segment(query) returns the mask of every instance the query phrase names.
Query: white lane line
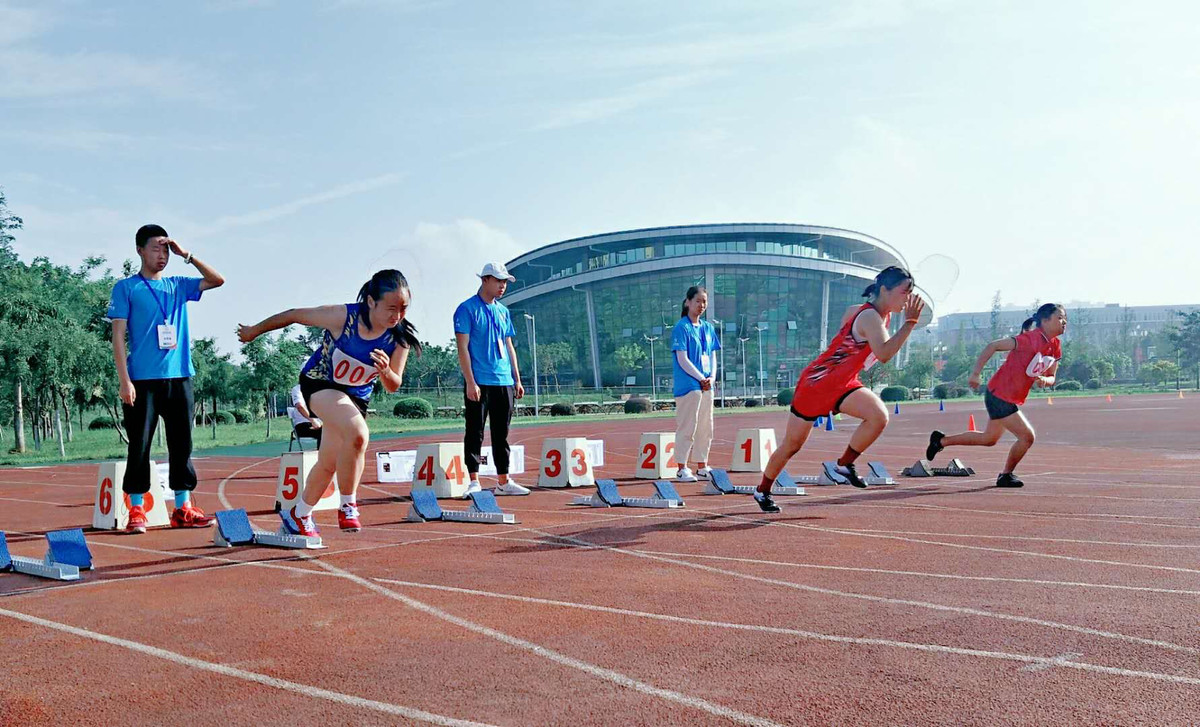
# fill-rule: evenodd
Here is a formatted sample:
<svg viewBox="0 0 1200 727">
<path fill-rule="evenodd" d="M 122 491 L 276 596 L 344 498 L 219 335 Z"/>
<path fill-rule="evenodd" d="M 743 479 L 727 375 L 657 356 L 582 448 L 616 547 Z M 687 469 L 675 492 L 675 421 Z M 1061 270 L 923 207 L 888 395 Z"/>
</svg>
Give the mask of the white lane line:
<svg viewBox="0 0 1200 727">
<path fill-rule="evenodd" d="M 1082 653 L 1074 652 L 1059 655 L 1045 663 L 1033 664 L 1023 667 L 1021 671 L 1028 672 L 1036 672 L 1045 670 L 1054 667 L 1066 666 L 1072 663 L 1078 663 L 1074 661 L 1084 655 Z"/>
<path fill-rule="evenodd" d="M 654 555 L 641 551 L 602 546 L 603 550 L 685 567 L 744 580 L 796 590 L 889 605 L 913 607 L 942 612 L 956 613 L 1032 625 L 1104 638 L 1116 641 L 1157 647 L 1170 651 L 1200 655 L 1200 649 L 1155 639 L 1151 639 L 1086 627 L 989 610 L 941 604 L 910 599 L 901 599 L 844 591 L 753 575 L 673 558 Z M 578 538 L 541 532 L 543 536 L 586 545 L 598 545 Z"/>
<path fill-rule="evenodd" d="M 1184 676 L 1111 667 L 1074 661 L 1080 654 L 1066 654 L 1052 658 L 1021 654 L 877 638 L 843 636 L 783 627 L 716 621 L 567 601 L 556 600 L 449 586 L 381 578 L 374 578 L 378 582 L 396 585 L 533 604 L 575 609 L 696 626 L 793 636 L 820 641 L 870 646 L 881 646 L 920 651 L 1029 663 L 1028 670 L 1063 667 L 1104 674 L 1145 678 L 1183 684 L 1200 685 L 1200 679 Z"/>
<path fill-rule="evenodd" d="M 217 496 L 224 509 L 234 509 L 225 495 L 225 487 L 230 480 L 239 474 L 247 470 L 267 462 L 275 461 L 275 457 L 265 458 L 244 466 L 236 470 L 228 476 L 221 480 L 217 489 Z"/>
<path fill-rule="evenodd" d="M 468 630 L 497 640 L 508 645 L 519 648 L 564 666 L 570 667 L 620 686 L 731 720 L 742 724 L 766 727 L 781 727 L 771 720 L 742 712 L 696 697 L 658 687 L 632 678 L 619 672 L 592 664 L 537 644 L 454 615 L 436 607 L 414 599 L 320 560 L 312 559 L 316 565 L 388 598 L 398 601 L 412 608 Z"/>
<path fill-rule="evenodd" d="M 351 707 L 355 707 L 428 723 L 456 727 L 476 727 L 487 724 L 453 718 L 399 705 L 367 699 L 265 675 L 222 664 L 206 661 L 149 645 L 6 609 L 0 608 L 1 616 L 118 647 L 194 669 L 213 673 Z"/>
</svg>

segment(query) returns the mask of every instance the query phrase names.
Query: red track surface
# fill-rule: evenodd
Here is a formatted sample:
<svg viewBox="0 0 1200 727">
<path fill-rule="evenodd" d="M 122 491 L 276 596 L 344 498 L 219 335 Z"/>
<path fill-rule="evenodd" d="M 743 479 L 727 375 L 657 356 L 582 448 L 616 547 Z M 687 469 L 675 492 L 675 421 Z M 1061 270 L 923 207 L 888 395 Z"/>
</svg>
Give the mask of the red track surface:
<svg viewBox="0 0 1200 727">
<path fill-rule="evenodd" d="M 683 511 L 577 509 L 566 504 L 579 491 L 545 491 L 500 501 L 522 521 L 516 526 L 404 522 L 407 486 L 379 485 L 368 465 L 361 534 L 342 534 L 331 512 L 317 514 L 328 548 L 313 559 L 280 550 L 211 547 L 211 531 L 152 531 L 142 537 L 88 530 L 97 569 L 71 585 L 0 573 L 0 724 L 383 724 L 468 721 L 498 724 L 1116 724 L 1195 724 L 1200 703 L 1200 516 L 1200 396 L 1036 401 L 1025 408 L 1041 437 L 1020 470 L 1028 485 L 1021 491 L 990 487 L 1007 447 L 949 451 L 980 471 L 974 479 L 901 480 L 896 488 L 811 488 L 805 498 L 783 498 L 784 512 L 765 517 L 747 496 L 701 496 L 699 486 L 678 486 L 688 503 Z M 0 524 L 16 554 L 41 556 L 44 530 L 90 524 L 95 466 L 0 470 Z M 271 529 L 276 461 L 212 457 L 198 461 L 200 506 L 218 510 L 220 495 Z M 930 429 L 959 430 L 980 405 L 952 404 L 941 414 L 933 407 L 905 406 L 867 458 L 885 460 L 895 475 L 920 455 Z M 570 434 L 606 440 L 607 476 L 629 477 L 641 427 L 669 429 L 671 420 L 629 420 L 519 429 L 518 438 L 535 457 L 544 436 Z M 846 419 L 835 433 L 816 432 L 789 471 L 808 474 L 844 448 L 853 422 Z M 784 425 L 785 413 L 718 416 L 714 463 L 728 463 L 737 427 Z M 626 494 L 648 495 L 649 485 L 626 483 Z"/>
</svg>

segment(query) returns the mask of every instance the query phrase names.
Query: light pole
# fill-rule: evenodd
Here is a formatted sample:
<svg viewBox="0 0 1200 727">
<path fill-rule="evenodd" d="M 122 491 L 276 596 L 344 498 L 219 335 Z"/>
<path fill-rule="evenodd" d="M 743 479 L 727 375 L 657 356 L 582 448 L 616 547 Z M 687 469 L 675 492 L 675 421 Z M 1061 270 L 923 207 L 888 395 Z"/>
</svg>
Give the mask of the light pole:
<svg viewBox="0 0 1200 727">
<path fill-rule="evenodd" d="M 718 377 L 724 377 L 725 366 L 724 363 L 724 356 L 723 335 L 724 331 L 723 324 L 723 320 L 710 319 L 710 322 L 715 323 L 719 326 L 719 342 L 721 354 L 720 353 L 719 371 L 714 372 L 714 381 L 718 381 Z M 725 409 L 725 388 L 721 380 L 721 407 Z"/>
<path fill-rule="evenodd" d="M 524 317 L 531 322 L 532 340 L 532 351 L 534 382 L 535 408 L 534 416 L 539 417 L 540 405 L 537 356 L 536 321 L 535 316 L 528 313 L 524 313 Z"/>
<path fill-rule="evenodd" d="M 655 341 L 659 340 L 660 336 L 653 336 L 643 335 L 644 339 L 649 343 L 652 369 L 652 378 L 651 376 L 652 390 L 651 405 L 652 409 L 657 398 L 656 389 L 656 373 L 654 349 L 653 345 Z"/>
<path fill-rule="evenodd" d="M 756 324 L 755 329 L 758 333 L 758 360 L 759 365 L 758 374 L 760 393 L 760 402 L 765 403 L 764 377 L 762 353 L 762 339 L 761 335 L 764 330 L 767 330 L 767 325 L 761 324 Z"/>
<path fill-rule="evenodd" d="M 745 342 L 749 340 L 749 337 L 743 337 L 739 336 L 738 338 L 740 350 L 743 378 L 743 399 L 748 395 L 747 373 L 745 359 Z"/>
</svg>

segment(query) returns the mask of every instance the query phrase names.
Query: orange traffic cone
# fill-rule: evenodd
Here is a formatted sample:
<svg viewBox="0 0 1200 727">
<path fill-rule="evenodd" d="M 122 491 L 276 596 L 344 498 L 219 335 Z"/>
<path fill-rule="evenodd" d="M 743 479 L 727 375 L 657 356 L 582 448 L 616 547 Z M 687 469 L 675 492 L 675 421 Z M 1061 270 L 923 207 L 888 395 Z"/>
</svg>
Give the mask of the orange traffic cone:
<svg viewBox="0 0 1200 727">
<path fill-rule="evenodd" d="M 1181 388 L 1178 392 L 1178 398 L 1180 398 L 1180 399 L 1184 398 L 1184 393 L 1182 389 Z"/>
<path fill-rule="evenodd" d="M 1048 397 L 1048 405 L 1053 405 L 1053 399 L 1052 397 Z"/>
<path fill-rule="evenodd" d="M 975 421 L 973 414 L 969 416 L 969 431 L 973 432 L 977 432 Z"/>
<path fill-rule="evenodd" d="M 1110 403 L 1113 401 L 1112 396 L 1113 395 L 1110 394 L 1106 395 L 1106 400 L 1109 404 Z"/>
</svg>

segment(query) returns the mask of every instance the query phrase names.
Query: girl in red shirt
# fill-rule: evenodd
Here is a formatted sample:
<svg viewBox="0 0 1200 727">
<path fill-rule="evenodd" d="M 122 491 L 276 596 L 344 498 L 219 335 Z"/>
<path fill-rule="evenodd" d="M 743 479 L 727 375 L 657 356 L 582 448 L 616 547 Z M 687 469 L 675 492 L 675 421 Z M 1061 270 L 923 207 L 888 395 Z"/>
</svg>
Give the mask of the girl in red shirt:
<svg viewBox="0 0 1200 727">
<path fill-rule="evenodd" d="M 1024 403 L 1033 385 L 1052 386 L 1062 353 L 1060 337 L 1066 330 L 1068 316 L 1061 305 L 1049 303 L 1041 306 L 1032 318 L 1026 321 L 1022 334 L 990 342 L 980 355 L 969 381 L 971 388 L 977 390 L 980 383 L 980 373 L 987 362 L 997 351 L 1010 351 L 1009 355 L 989 381 L 985 394 L 985 405 L 990 420 L 985 432 L 969 432 L 948 436 L 939 431 L 932 431 L 925 458 L 930 461 L 946 446 L 994 446 L 1006 430 L 1017 438 L 1009 452 L 1005 466 L 996 483 L 997 487 L 1022 487 L 1024 483 L 1012 473 L 1035 441 L 1034 429 L 1019 408 Z"/>
<path fill-rule="evenodd" d="M 924 307 L 923 301 L 913 293 L 913 278 L 905 269 L 893 265 L 881 271 L 863 294 L 869 301 L 848 310 L 831 345 L 800 374 L 791 405 L 791 414 L 783 440 L 770 458 L 754 498 L 764 512 L 780 512 L 770 495 L 771 487 L 790 459 L 800 450 L 812 430 L 811 421 L 841 411 L 862 421 L 854 433 L 845 452 L 837 461 L 838 469 L 855 487 L 866 487 L 866 483 L 856 474 L 854 462 L 879 436 L 889 421 L 887 408 L 879 397 L 858 379 L 860 372 L 877 362 L 886 362 L 895 356 L 916 326 Z M 896 335 L 888 337 L 887 325 L 891 315 L 903 311 L 905 322 Z"/>
</svg>

